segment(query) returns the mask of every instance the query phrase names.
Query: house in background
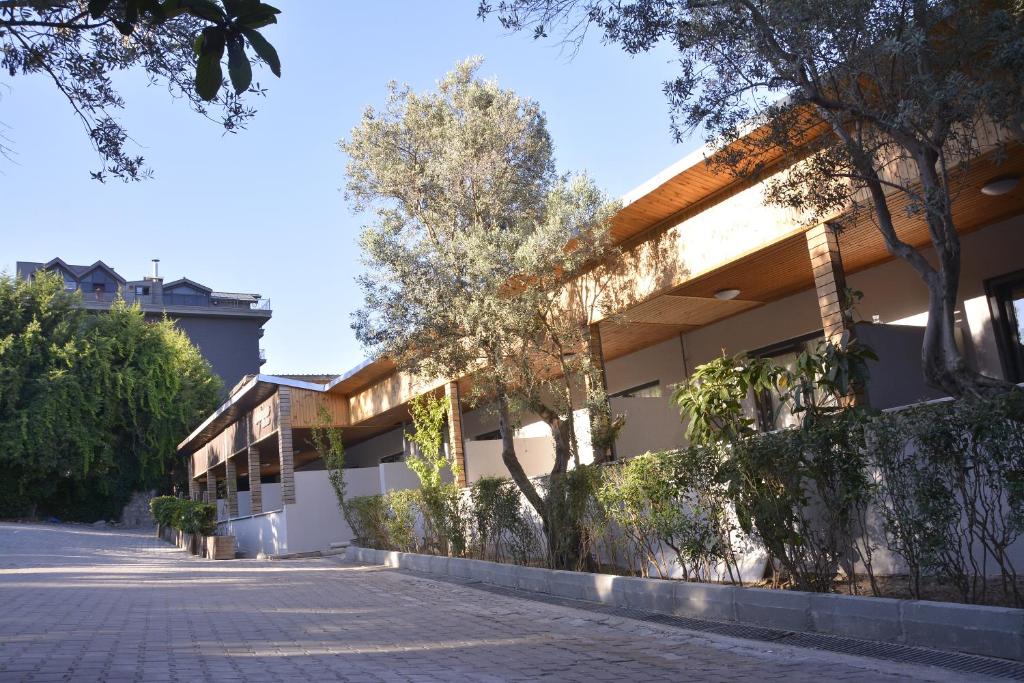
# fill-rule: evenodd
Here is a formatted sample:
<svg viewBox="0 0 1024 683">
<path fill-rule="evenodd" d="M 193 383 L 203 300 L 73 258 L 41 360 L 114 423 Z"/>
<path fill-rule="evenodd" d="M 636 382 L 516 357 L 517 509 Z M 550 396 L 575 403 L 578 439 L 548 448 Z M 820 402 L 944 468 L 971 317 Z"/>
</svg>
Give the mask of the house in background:
<svg viewBox="0 0 1024 683">
<path fill-rule="evenodd" d="M 841 232 L 826 223 L 810 223 L 790 210 L 763 203 L 764 182 L 713 172 L 701 151 L 679 162 L 627 195 L 613 220 L 612 235 L 622 249 L 616 306 L 595 312 L 591 323 L 594 356 L 604 367 L 612 412 L 627 417 L 615 446 L 618 458 L 685 445 L 684 425 L 669 398 L 672 386 L 688 378 L 694 367 L 726 353 L 744 352 L 785 362 L 820 340 L 841 335 L 849 323 L 842 314 L 840 300 L 846 286 L 863 292 L 856 333 L 877 352 L 867 399 L 880 410 L 940 396 L 922 381 L 920 350 L 928 307 L 928 291 L 910 266 L 890 256 L 870 214 L 850 216 Z M 381 357 L 327 381 L 258 375 L 240 385 L 223 405 L 179 445 L 179 455 L 190 459 L 192 495 L 218 499 L 224 528 L 247 554 L 281 554 L 319 550 L 351 538 L 309 436 L 322 407 L 343 431 L 350 497 L 415 487 L 418 482 L 403 461 L 409 400 L 426 393 L 445 393 L 451 400 L 446 448 L 460 463 L 463 486 L 489 475 L 507 475 L 496 438 L 497 420 L 491 411 L 463 404 L 472 377 L 428 378 L 413 376 Z M 1024 176 L 1024 151 L 1019 144 L 999 150 L 997 131 L 984 131 L 980 155 L 955 191 L 955 220 L 962 234 L 962 268 L 956 336 L 968 362 L 988 375 L 1024 382 L 1024 185 L 1006 180 Z M 526 415 L 516 438 L 517 452 L 528 476 L 541 476 L 550 469 L 554 449 L 547 425 Z M 927 226 L 896 195 L 890 199 L 899 237 L 932 259 Z"/>
<path fill-rule="evenodd" d="M 47 262 L 17 262 L 16 271 L 18 278 L 30 279 L 42 271 L 61 274 L 66 291 L 81 291 L 83 308 L 95 311 L 108 310 L 116 299 L 121 298 L 130 304 L 138 304 L 148 320 L 157 320 L 166 315 L 184 332 L 199 349 L 229 390 L 245 376 L 257 373 L 266 360 L 258 342 L 263 336 L 263 327 L 272 315 L 268 301 L 258 294 L 219 292 L 185 277 L 165 283 L 158 270 L 159 259 L 154 259 L 152 275 L 129 282 L 101 260 L 87 266 L 66 264 L 60 257 Z"/>
</svg>

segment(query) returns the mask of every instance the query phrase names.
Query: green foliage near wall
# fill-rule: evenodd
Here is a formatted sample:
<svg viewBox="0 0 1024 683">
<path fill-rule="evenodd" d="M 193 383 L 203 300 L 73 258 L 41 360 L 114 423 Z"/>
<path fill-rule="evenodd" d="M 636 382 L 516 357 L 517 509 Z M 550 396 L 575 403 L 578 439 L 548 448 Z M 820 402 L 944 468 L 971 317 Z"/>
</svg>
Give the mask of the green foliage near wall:
<svg viewBox="0 0 1024 683">
<path fill-rule="evenodd" d="M 0 480 L 0 516 L 43 514 L 88 521 L 117 517 L 133 491 L 155 488 L 169 490 L 172 456 L 181 437 L 218 403 L 221 385 L 195 346 L 170 321 L 147 322 L 140 310 L 116 301 L 109 312 L 92 314 L 79 308 L 79 295 L 66 292 L 59 276 L 42 275 L 29 282 L 0 275 L 0 466 L 6 474 Z"/>
<path fill-rule="evenodd" d="M 160 496 L 153 498 L 150 502 L 150 511 L 155 521 L 162 526 L 166 526 L 178 529 L 186 533 L 208 536 L 214 535 L 216 528 L 216 506 L 211 503 L 199 502 L 173 496 Z"/>
</svg>

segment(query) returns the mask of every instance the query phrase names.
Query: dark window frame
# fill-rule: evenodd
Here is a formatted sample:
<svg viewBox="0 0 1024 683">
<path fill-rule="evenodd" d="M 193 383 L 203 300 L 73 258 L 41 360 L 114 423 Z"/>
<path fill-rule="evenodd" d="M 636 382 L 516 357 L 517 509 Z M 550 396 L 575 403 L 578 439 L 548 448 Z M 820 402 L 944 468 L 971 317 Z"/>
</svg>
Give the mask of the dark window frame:
<svg viewBox="0 0 1024 683">
<path fill-rule="evenodd" d="M 609 395 L 609 398 L 626 398 L 633 397 L 632 394 L 643 390 L 661 386 L 660 378 L 655 380 L 640 384 Z"/>
<path fill-rule="evenodd" d="M 824 340 L 824 328 L 806 333 L 750 351 L 746 354 L 752 358 L 769 358 L 790 353 L 799 353 L 805 350 L 806 343 L 818 339 Z M 771 431 L 777 428 L 772 419 L 771 398 L 766 391 L 754 395 L 757 428 L 761 431 Z"/>
<path fill-rule="evenodd" d="M 1015 285 L 1024 287 L 1024 268 L 985 280 L 984 288 L 988 302 L 993 329 L 1004 378 L 1013 382 L 1024 382 L 1024 355 L 1013 347 L 1015 342 L 1019 346 L 1024 340 L 1019 339 L 1017 321 L 1012 306 L 1007 308 L 1011 291 Z"/>
</svg>

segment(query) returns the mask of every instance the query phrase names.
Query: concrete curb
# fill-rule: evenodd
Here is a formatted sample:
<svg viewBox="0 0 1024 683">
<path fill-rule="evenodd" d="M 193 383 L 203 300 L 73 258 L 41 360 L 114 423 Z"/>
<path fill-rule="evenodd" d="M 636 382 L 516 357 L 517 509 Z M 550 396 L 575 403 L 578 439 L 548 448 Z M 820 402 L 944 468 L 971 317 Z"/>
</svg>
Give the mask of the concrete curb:
<svg viewBox="0 0 1024 683">
<path fill-rule="evenodd" d="M 378 550 L 349 546 L 345 554 L 349 561 L 461 578 L 495 585 L 619 607 L 724 622 L 730 622 L 904 644 L 1014 660 L 1024 660 L 1024 610 L 1008 608 L 739 587 L 545 569 L 467 559 Z"/>
</svg>

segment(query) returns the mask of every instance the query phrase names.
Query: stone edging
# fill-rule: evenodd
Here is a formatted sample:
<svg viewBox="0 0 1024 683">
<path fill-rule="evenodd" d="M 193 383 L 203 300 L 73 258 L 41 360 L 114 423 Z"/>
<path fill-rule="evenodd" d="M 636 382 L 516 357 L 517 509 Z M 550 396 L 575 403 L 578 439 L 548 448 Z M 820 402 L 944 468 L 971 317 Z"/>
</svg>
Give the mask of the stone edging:
<svg viewBox="0 0 1024 683">
<path fill-rule="evenodd" d="M 643 610 L 722 622 L 735 622 L 785 630 L 813 632 L 1024 661 L 1024 610 L 1009 608 L 765 589 L 554 570 L 458 558 L 377 550 L 351 546 L 345 551 L 347 560 L 479 581 L 499 586 L 600 603 L 622 608 Z"/>
</svg>

